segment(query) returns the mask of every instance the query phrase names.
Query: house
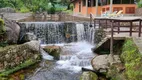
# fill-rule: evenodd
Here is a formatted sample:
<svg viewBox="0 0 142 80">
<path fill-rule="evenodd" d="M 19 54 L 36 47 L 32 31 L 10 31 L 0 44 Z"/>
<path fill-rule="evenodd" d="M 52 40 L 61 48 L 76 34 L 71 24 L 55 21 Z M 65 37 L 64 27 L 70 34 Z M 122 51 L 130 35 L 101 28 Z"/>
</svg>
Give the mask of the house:
<svg viewBox="0 0 142 80">
<path fill-rule="evenodd" d="M 101 15 L 101 12 L 109 11 L 110 9 L 110 0 L 70 0 L 74 3 L 74 7 L 73 12 L 75 15 L 81 14 L 80 15 L 86 16 L 90 14 L 91 13 L 98 16 L 99 15 Z M 137 7 L 135 3 L 135 0 L 113 0 L 112 9 L 112 11 L 116 11 L 123 10 L 123 14 L 134 14 L 135 12 L 136 7 Z"/>
</svg>

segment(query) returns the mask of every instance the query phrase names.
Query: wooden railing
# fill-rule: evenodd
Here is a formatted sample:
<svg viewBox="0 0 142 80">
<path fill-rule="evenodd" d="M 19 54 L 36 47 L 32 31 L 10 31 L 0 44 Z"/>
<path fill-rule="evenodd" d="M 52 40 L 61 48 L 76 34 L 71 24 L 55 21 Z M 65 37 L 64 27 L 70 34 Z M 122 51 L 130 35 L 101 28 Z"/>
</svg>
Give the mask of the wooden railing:
<svg viewBox="0 0 142 80">
<path fill-rule="evenodd" d="M 117 19 L 103 18 L 95 18 L 94 21 L 94 25 L 95 27 L 97 23 L 99 26 L 99 28 L 112 28 L 112 32 L 115 33 L 113 32 L 122 33 L 129 33 L 130 35 L 131 37 L 132 35 L 132 33 L 138 33 L 138 36 L 141 37 L 141 34 L 142 30 L 141 32 L 142 23 L 141 25 L 142 19 L 138 18 L 140 19 Z M 129 28 L 129 30 L 122 30 L 119 28 Z"/>
</svg>

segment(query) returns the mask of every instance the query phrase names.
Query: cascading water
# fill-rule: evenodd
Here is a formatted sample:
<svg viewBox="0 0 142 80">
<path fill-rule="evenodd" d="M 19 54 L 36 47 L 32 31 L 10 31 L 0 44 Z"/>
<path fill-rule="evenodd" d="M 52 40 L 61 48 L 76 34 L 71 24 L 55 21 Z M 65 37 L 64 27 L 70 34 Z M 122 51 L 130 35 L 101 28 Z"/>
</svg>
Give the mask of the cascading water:
<svg viewBox="0 0 142 80">
<path fill-rule="evenodd" d="M 82 67 L 91 68 L 91 60 L 95 55 L 92 53 L 91 48 L 93 47 L 94 35 L 95 34 L 94 31 L 95 31 L 93 27 L 90 28 L 88 23 L 82 23 L 64 22 L 66 23 L 60 22 L 23 22 L 25 23 L 21 23 L 21 40 L 23 35 L 24 36 L 25 33 L 30 32 L 35 34 L 41 42 L 42 43 L 41 46 L 44 47 L 45 45 L 48 46 L 54 45 L 55 46 L 60 46 L 62 50 L 60 56 L 60 60 L 53 62 L 53 63 L 49 68 L 48 64 L 45 65 L 40 71 L 33 75 L 27 76 L 26 80 L 78 80 L 81 78 L 79 77 L 81 74 L 81 69 Z"/>
<path fill-rule="evenodd" d="M 63 43 L 67 43 L 80 41 L 85 40 L 89 42 L 93 42 L 94 38 L 94 27 L 90 28 L 88 23 L 82 23 L 66 22 L 62 23 L 64 22 L 22 22 L 24 23 L 20 23 L 21 28 L 20 39 L 21 40 L 24 35 L 29 32 L 32 33 L 33 33 L 37 36 L 39 40 L 41 40 L 43 44 L 48 44 Z"/>
</svg>

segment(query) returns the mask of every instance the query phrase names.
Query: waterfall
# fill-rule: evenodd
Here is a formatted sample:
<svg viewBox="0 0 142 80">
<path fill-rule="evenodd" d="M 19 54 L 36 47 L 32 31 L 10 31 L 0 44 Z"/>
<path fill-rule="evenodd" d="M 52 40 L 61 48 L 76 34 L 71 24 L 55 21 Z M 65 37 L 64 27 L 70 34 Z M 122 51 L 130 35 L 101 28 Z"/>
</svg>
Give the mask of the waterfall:
<svg viewBox="0 0 142 80">
<path fill-rule="evenodd" d="M 65 43 L 76 42 L 85 40 L 91 43 L 93 43 L 94 37 L 94 31 L 95 31 L 93 27 L 89 27 L 89 23 L 85 23 L 69 22 L 21 22 L 20 25 L 21 26 L 20 37 L 21 39 L 26 33 L 30 32 L 28 33 L 34 33 L 34 35 L 36 35 L 38 39 L 43 43 L 41 44 L 46 44 L 61 43 Z"/>
<path fill-rule="evenodd" d="M 81 68 L 83 67 L 92 69 L 91 64 L 91 59 L 95 56 L 91 50 L 94 46 L 95 45 L 91 45 L 94 43 L 94 36 L 95 32 L 94 28 L 89 26 L 89 23 L 70 22 L 21 22 L 20 25 L 21 29 L 20 34 L 20 39 L 27 33 L 33 33 L 38 39 L 41 43 L 41 47 L 48 46 L 58 46 L 61 48 L 60 59 L 57 61 L 53 62 L 52 66 L 49 66 L 51 64 L 47 64 L 48 65 L 49 69 L 48 70 L 46 65 L 46 63 L 44 68 L 33 76 L 29 76 L 29 73 L 28 76 L 30 78 L 26 78 L 26 80 L 79 80 L 80 78 L 81 72 Z M 47 53 L 42 50 L 41 49 L 44 60 L 45 59 L 52 60 L 53 58 L 53 57 L 48 55 Z"/>
</svg>

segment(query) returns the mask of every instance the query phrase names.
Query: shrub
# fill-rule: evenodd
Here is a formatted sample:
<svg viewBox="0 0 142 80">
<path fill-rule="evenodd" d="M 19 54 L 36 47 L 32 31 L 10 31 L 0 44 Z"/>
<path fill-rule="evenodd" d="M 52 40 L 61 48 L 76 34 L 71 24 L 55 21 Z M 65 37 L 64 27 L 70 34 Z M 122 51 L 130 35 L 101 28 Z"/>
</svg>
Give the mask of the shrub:
<svg viewBox="0 0 142 80">
<path fill-rule="evenodd" d="M 48 11 L 49 14 L 55 14 L 56 10 L 55 7 L 51 7 Z"/>
<path fill-rule="evenodd" d="M 25 7 L 21 7 L 20 12 L 22 13 L 26 13 L 31 11 L 29 9 Z"/>
</svg>

